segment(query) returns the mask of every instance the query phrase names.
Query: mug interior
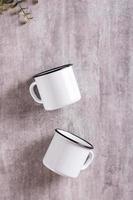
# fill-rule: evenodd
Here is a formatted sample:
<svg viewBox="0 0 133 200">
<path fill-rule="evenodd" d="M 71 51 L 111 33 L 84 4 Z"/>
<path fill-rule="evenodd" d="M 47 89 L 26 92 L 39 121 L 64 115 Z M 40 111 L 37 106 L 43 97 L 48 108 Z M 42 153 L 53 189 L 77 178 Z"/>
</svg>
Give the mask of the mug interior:
<svg viewBox="0 0 133 200">
<path fill-rule="evenodd" d="M 64 69 L 64 68 L 72 66 L 72 64 L 67 64 L 65 65 L 64 65 L 50 69 L 39 73 L 33 76 L 33 78 L 34 78 L 45 75 L 51 73 L 56 72 L 56 71 Z"/>
<path fill-rule="evenodd" d="M 56 132 L 67 139 L 83 147 L 90 149 L 94 149 L 93 145 L 87 141 L 72 133 L 59 129 L 55 129 Z"/>
</svg>

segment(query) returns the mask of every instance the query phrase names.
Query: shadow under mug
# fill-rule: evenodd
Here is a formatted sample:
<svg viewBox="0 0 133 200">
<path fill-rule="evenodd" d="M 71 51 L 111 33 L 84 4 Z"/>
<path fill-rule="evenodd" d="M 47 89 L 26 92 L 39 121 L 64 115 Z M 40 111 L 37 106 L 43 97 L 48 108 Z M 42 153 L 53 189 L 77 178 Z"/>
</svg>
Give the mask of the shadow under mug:
<svg viewBox="0 0 133 200">
<path fill-rule="evenodd" d="M 81 97 L 77 82 L 73 71 L 72 64 L 69 64 L 65 65 L 48 70 L 40 73 L 34 76 L 35 82 L 31 83 L 29 90 L 31 95 L 36 102 L 42 104 L 46 110 L 55 110 L 59 108 L 61 108 L 65 106 L 76 102 L 80 100 Z M 35 88 L 36 85 L 40 95 L 40 99 L 39 96 L 38 98 L 34 90 Z"/>
<path fill-rule="evenodd" d="M 55 129 L 55 133 L 53 138 L 44 156 L 43 160 L 43 164 L 48 168 L 54 172 L 60 175 L 65 176 L 76 178 L 79 175 L 80 171 L 85 169 L 92 163 L 94 156 L 94 154 L 92 150 L 90 150 L 94 148 L 92 144 L 91 144 L 85 140 L 69 132 L 59 129 Z"/>
</svg>

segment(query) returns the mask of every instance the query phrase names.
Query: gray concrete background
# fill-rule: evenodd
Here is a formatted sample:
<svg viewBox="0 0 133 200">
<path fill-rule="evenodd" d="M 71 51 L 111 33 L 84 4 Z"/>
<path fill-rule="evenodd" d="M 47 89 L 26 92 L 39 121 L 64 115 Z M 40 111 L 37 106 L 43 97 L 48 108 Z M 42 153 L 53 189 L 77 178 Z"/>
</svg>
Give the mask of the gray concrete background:
<svg viewBox="0 0 133 200">
<path fill-rule="evenodd" d="M 34 18 L 31 22 L 23 26 L 18 25 L 17 16 L 10 16 L 8 12 L 0 17 L 0 200 L 108 200 L 133 200 L 133 0 L 79 0 L 40 0 L 38 5 L 32 7 Z M 81 173 L 77 179 L 65 178 L 54 174 L 42 166 L 42 158 L 53 135 L 55 127 L 59 127 L 71 131 L 93 143 L 95 147 L 95 159 L 92 165 L 88 169 Z M 52 112 L 46 112 L 43 107 L 35 103 L 30 96 L 28 89 L 32 75 L 46 69 L 67 63 L 73 63 L 76 76 L 78 80 L 82 95 L 82 100 L 74 105 Z"/>
</svg>

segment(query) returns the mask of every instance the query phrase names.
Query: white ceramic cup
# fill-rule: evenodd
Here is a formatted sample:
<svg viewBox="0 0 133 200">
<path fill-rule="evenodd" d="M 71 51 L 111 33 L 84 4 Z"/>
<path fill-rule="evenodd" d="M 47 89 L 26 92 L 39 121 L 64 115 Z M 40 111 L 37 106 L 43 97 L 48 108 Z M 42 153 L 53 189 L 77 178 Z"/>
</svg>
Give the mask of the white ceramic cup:
<svg viewBox="0 0 133 200">
<path fill-rule="evenodd" d="M 33 77 L 36 80 L 30 86 L 29 91 L 30 89 L 30 93 L 34 100 L 38 103 L 43 104 L 45 110 L 54 110 L 60 108 L 78 101 L 81 97 L 77 82 L 73 71 L 72 64 L 68 64 L 66 65 L 65 65 L 48 70 L 38 74 Z M 38 98 L 34 90 L 34 87 L 37 86 L 40 96 L 40 98 Z"/>
<path fill-rule="evenodd" d="M 79 175 L 80 171 L 85 169 L 92 163 L 94 156 L 94 152 L 90 149 L 93 149 L 93 145 L 81 138 L 69 132 L 59 129 L 55 129 L 55 134 L 51 142 L 43 159 L 43 164 L 48 168 L 58 174 L 61 175 L 75 178 Z"/>
</svg>

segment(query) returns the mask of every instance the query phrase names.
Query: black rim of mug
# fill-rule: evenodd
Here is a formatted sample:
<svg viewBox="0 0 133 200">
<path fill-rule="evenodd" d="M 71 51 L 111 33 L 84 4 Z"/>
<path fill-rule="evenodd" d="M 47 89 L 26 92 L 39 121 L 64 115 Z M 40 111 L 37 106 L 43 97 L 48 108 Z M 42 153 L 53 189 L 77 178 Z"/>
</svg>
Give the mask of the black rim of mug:
<svg viewBox="0 0 133 200">
<path fill-rule="evenodd" d="M 73 64 L 66 64 L 64 65 L 50 69 L 39 73 L 33 76 L 33 78 L 39 77 L 45 75 L 56 72 L 57 71 L 61 70 L 67 67 L 73 66 Z"/>
<path fill-rule="evenodd" d="M 70 132 L 66 131 L 62 129 L 59 129 L 57 128 L 57 129 L 55 129 L 56 132 L 67 139 L 83 147 L 87 148 L 87 149 L 94 149 L 94 146 L 90 143 L 84 139 Z M 80 143 L 68 137 L 61 133 L 60 131 L 68 132 L 70 134 L 78 138 L 78 139 L 81 139 L 83 141 L 86 142 L 88 145 L 84 145 L 85 144 Z M 89 146 L 88 146 L 89 145 Z"/>
</svg>

